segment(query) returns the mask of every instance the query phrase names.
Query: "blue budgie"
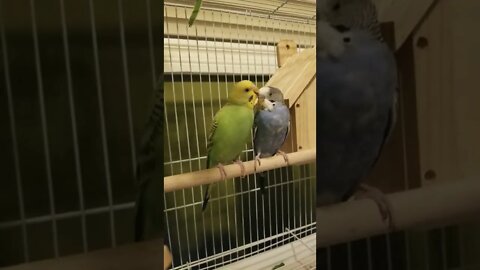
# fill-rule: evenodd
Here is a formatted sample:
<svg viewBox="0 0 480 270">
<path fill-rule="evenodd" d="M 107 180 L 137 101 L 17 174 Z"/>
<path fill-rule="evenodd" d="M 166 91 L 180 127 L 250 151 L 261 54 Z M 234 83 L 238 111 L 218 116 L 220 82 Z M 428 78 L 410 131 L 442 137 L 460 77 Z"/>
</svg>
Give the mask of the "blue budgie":
<svg viewBox="0 0 480 270">
<path fill-rule="evenodd" d="M 266 86 L 259 89 L 259 99 L 263 100 L 263 108 L 256 113 L 254 123 L 254 151 L 256 156 L 255 159 L 261 165 L 260 158 L 269 157 L 278 153 L 282 155 L 288 164 L 288 158 L 285 153 L 279 150 L 284 143 L 289 131 L 290 123 L 290 114 L 289 109 L 284 102 L 284 96 L 280 89 L 274 87 Z M 262 194 L 265 194 L 265 173 L 263 172 L 259 174 L 259 185 Z"/>
<path fill-rule="evenodd" d="M 394 56 L 382 37 L 375 7 L 371 0 L 322 0 L 317 5 L 317 75 L 317 164 L 318 175 L 317 186 L 317 207 L 347 200 L 359 189 L 365 191 L 379 206 L 384 221 L 393 229 L 393 222 L 388 201 L 379 190 L 360 184 L 378 160 L 383 146 L 395 123 L 397 74 Z"/>
</svg>

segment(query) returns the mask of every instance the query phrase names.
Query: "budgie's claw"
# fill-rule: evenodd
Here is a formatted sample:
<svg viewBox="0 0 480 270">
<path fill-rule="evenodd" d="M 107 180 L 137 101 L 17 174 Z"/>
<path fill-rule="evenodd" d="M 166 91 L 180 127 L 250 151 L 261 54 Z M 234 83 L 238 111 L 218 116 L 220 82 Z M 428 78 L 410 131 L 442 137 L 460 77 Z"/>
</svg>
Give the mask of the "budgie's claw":
<svg viewBox="0 0 480 270">
<path fill-rule="evenodd" d="M 254 166 L 254 170 L 256 173 L 257 163 L 258 161 L 258 166 L 261 166 L 261 162 L 260 155 L 262 153 L 260 153 L 256 155 L 255 158 Z"/>
<path fill-rule="evenodd" d="M 217 167 L 219 169 L 221 177 L 222 177 L 222 180 L 226 180 L 227 176 L 226 172 L 224 168 L 223 164 L 218 164 Z"/>
<path fill-rule="evenodd" d="M 241 178 L 244 178 L 246 175 L 246 171 L 245 167 L 243 163 L 240 159 L 236 160 L 235 163 L 239 165 L 241 169 Z"/>
<path fill-rule="evenodd" d="M 387 226 L 390 231 L 394 231 L 395 227 L 394 220 L 391 209 L 392 209 L 390 202 L 380 190 L 374 187 L 369 186 L 365 184 L 360 184 L 359 189 L 363 192 L 355 195 L 355 199 L 366 198 L 370 198 L 376 203 L 378 207 L 383 220 L 387 225 Z"/>
<path fill-rule="evenodd" d="M 286 153 L 280 150 L 278 150 L 277 153 L 283 156 L 284 160 L 287 164 L 288 166 L 289 164 L 289 162 L 288 157 Z"/>
</svg>

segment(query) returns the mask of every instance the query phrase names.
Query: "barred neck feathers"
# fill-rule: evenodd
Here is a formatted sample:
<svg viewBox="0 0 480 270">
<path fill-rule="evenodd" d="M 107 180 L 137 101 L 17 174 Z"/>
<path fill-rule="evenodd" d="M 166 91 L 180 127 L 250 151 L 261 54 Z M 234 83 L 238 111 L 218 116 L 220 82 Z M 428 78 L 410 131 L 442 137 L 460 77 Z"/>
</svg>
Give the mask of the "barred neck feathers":
<svg viewBox="0 0 480 270">
<path fill-rule="evenodd" d="M 371 2 L 369 1 L 365 8 L 362 9 L 361 17 L 359 15 L 358 20 L 354 21 L 354 26 L 358 27 L 362 29 L 367 29 L 375 38 L 381 42 L 385 42 L 384 41 L 381 31 L 380 25 L 378 21 L 377 11 L 375 5 Z"/>
</svg>

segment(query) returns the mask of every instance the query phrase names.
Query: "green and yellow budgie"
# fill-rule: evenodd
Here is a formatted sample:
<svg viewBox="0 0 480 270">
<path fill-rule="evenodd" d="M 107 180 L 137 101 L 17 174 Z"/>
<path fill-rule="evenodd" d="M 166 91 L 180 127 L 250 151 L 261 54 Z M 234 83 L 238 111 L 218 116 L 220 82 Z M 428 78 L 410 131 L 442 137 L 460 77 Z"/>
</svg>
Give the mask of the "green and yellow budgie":
<svg viewBox="0 0 480 270">
<path fill-rule="evenodd" d="M 211 128 L 207 148 L 207 168 L 218 167 L 224 181 L 227 176 L 222 163 L 230 163 L 236 159 L 235 163 L 240 164 L 243 176 L 245 173 L 245 168 L 239 157 L 250 137 L 254 119 L 254 107 L 258 100 L 258 89 L 254 83 L 245 79 L 235 84 L 233 88 L 229 93 L 227 103 L 218 111 L 214 117 L 213 124 Z M 207 186 L 202 207 L 202 212 L 206 208 L 209 198 L 209 184 Z"/>
</svg>

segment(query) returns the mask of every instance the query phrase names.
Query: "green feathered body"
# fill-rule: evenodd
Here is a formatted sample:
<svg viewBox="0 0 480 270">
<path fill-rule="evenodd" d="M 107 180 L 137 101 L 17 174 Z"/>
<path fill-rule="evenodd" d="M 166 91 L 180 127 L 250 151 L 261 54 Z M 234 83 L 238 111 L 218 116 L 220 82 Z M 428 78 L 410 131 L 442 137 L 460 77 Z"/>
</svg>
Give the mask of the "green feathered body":
<svg viewBox="0 0 480 270">
<path fill-rule="evenodd" d="M 219 163 L 229 163 L 237 158 L 245 148 L 245 145 L 248 141 L 250 137 L 254 119 L 254 113 L 252 109 L 246 106 L 231 104 L 227 104 L 214 116 L 214 122 L 211 133 L 209 143 L 207 163 L 207 167 L 210 168 L 215 166 Z"/>
</svg>

